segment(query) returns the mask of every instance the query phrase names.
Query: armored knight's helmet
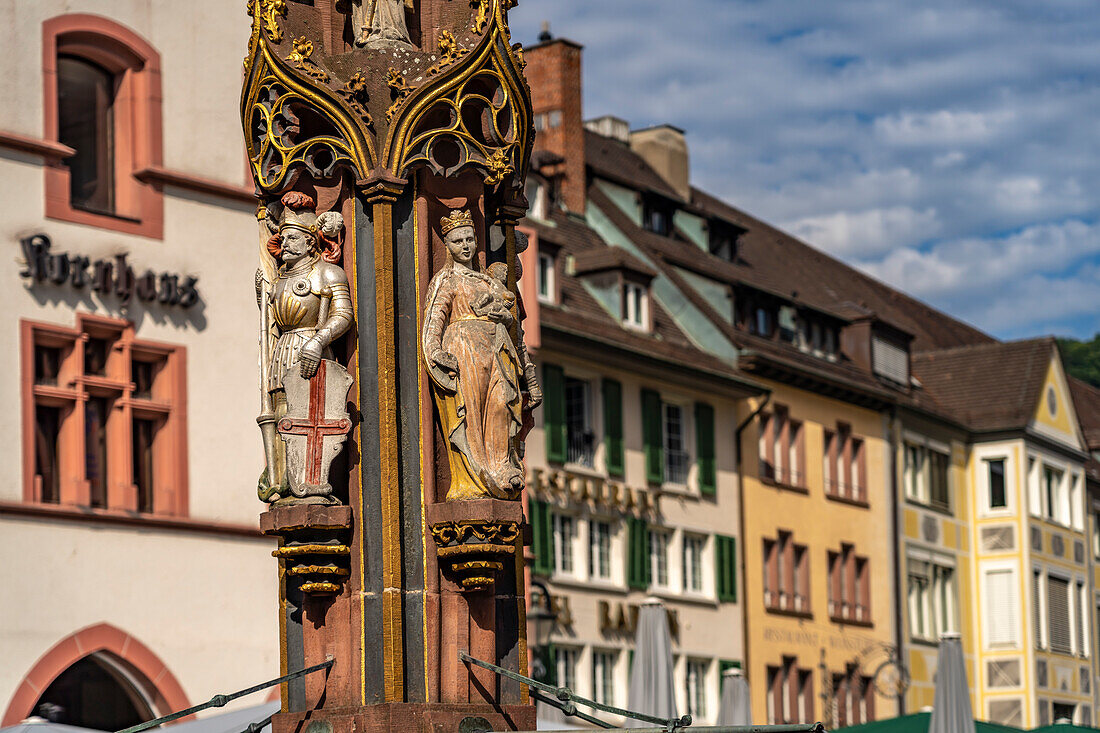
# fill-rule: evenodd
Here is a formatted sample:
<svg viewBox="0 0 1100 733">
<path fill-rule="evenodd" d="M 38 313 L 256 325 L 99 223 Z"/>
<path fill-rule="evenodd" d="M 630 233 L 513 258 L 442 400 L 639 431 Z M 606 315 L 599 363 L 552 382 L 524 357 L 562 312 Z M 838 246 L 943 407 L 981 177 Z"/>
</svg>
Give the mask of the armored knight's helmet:
<svg viewBox="0 0 1100 733">
<path fill-rule="evenodd" d="M 320 234 L 327 238 L 336 238 L 344 224 L 342 214 L 332 211 L 317 215 L 315 201 L 310 195 L 301 192 L 289 191 L 282 196 L 276 220 L 273 216 L 277 212 L 271 211 L 268 216 L 269 226 L 273 232 L 281 232 L 287 228 L 297 228 L 307 232 L 316 237 Z"/>
<path fill-rule="evenodd" d="M 278 258 L 279 246 L 279 236 L 285 229 L 294 228 L 304 231 L 312 235 L 327 262 L 338 263 L 341 257 L 341 249 L 339 236 L 344 227 L 344 220 L 341 213 L 334 211 L 324 212 L 318 215 L 314 198 L 303 192 L 291 191 L 284 194 L 278 202 L 267 208 L 265 218 L 267 227 L 272 236 L 268 244 L 268 249 L 272 256 Z"/>
</svg>

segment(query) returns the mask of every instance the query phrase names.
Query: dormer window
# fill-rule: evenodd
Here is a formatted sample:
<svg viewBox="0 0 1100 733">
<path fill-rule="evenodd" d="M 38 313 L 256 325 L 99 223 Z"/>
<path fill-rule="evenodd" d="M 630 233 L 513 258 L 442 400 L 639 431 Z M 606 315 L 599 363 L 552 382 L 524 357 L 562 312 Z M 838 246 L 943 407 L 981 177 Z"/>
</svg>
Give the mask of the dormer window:
<svg viewBox="0 0 1100 733">
<path fill-rule="evenodd" d="M 550 304 L 556 303 L 556 277 L 555 258 L 550 254 L 541 251 L 538 256 L 537 287 L 537 294 L 539 302 Z"/>
<path fill-rule="evenodd" d="M 876 334 L 872 338 L 872 368 L 874 373 L 879 376 L 901 385 L 909 385 L 909 352 L 906 344 L 893 341 Z"/>
<path fill-rule="evenodd" d="M 672 223 L 674 208 L 663 200 L 653 197 L 649 197 L 644 201 L 643 218 L 644 228 L 648 231 L 664 236 L 669 235 L 672 229 Z"/>
<path fill-rule="evenodd" d="M 796 315 L 796 309 L 791 306 L 782 306 L 779 308 L 778 319 L 780 338 L 785 341 L 792 342 L 795 340 L 797 332 Z"/>
<path fill-rule="evenodd" d="M 633 282 L 624 282 L 624 291 L 623 324 L 629 327 L 648 331 L 648 294 L 645 287 Z"/>
<path fill-rule="evenodd" d="M 773 328 L 771 312 L 765 308 L 761 307 L 756 307 L 752 323 L 753 334 L 765 337 L 771 337 Z"/>
<path fill-rule="evenodd" d="M 737 255 L 737 245 L 739 237 L 744 233 L 744 229 L 731 225 L 726 222 L 718 220 L 712 220 L 709 224 L 709 253 L 728 262 L 735 262 Z"/>
</svg>

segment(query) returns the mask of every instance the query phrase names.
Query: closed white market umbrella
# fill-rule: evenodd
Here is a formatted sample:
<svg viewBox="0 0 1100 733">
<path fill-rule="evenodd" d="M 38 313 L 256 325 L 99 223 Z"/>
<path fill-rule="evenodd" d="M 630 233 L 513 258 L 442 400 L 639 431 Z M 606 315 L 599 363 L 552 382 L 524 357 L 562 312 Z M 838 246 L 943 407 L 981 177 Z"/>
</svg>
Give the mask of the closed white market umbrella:
<svg viewBox="0 0 1100 733">
<path fill-rule="evenodd" d="M 672 650 L 666 610 L 662 602 L 655 598 L 648 598 L 641 606 L 638 617 L 634 655 L 630 675 L 628 709 L 660 718 L 672 718 L 677 716 L 674 690 Z"/>
<path fill-rule="evenodd" d="M 751 705 L 748 684 L 744 677 L 740 668 L 729 668 L 722 674 L 720 701 L 716 723 L 719 726 L 747 726 L 752 725 Z"/>
<path fill-rule="evenodd" d="M 939 646 L 933 709 L 930 718 L 929 733 L 975 733 L 975 727 L 960 635 L 954 632 L 950 632 L 943 635 Z"/>
</svg>

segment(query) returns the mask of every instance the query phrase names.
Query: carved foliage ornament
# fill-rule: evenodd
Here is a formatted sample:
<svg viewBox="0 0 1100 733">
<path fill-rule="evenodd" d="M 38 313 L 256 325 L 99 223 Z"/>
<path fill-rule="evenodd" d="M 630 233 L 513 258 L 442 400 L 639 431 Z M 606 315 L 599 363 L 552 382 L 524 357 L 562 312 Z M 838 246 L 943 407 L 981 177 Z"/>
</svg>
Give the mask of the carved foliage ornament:
<svg viewBox="0 0 1100 733">
<path fill-rule="evenodd" d="M 336 78 L 317 56 L 317 40 L 301 36 L 289 41 L 281 21 L 288 16 L 287 0 L 251 0 L 248 8 L 253 21 L 245 96 L 242 107 L 253 171 L 259 188 L 270 195 L 286 189 L 291 172 L 301 167 L 317 178 L 332 176 L 340 166 L 352 170 L 356 178 L 406 178 L 410 168 L 424 164 L 440 175 L 452 175 L 468 167 L 479 169 L 489 185 L 521 186 L 534 133 L 528 90 L 522 74 L 521 53 L 511 43 L 505 15 L 513 0 L 475 0 L 471 14 L 477 33 L 472 39 L 460 29 L 444 30 L 438 38 L 438 61 L 414 77 L 402 67 L 391 68 L 387 77 L 390 94 L 386 128 L 376 132 L 368 106 L 367 79 L 379 69 L 360 70 L 347 79 Z M 365 50 L 364 62 L 377 60 Z M 282 44 L 282 57 L 274 46 Z"/>
<path fill-rule="evenodd" d="M 533 130 L 529 94 L 519 61 L 511 44 L 505 11 L 516 3 L 511 0 L 482 0 L 470 4 L 476 8 L 474 29 L 481 37 L 476 44 L 465 46 L 450 31 L 441 32 L 438 42 L 440 60 L 428 70 L 425 83 L 414 87 L 394 69 L 388 78 L 393 101 L 386 115 L 391 122 L 383 145 L 379 147 L 380 164 L 398 177 L 404 177 L 410 168 L 425 164 L 437 175 L 451 176 L 468 167 L 479 168 L 489 185 L 496 185 L 512 177 L 512 186 L 523 185 L 520 173 L 526 169 Z"/>
</svg>

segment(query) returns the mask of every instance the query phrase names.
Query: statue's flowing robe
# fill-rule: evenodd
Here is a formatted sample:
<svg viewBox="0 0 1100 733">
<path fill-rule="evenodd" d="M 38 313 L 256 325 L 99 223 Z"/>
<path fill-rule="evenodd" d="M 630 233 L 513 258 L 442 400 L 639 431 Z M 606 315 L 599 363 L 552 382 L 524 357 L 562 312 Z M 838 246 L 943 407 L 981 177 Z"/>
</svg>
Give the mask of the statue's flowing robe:
<svg viewBox="0 0 1100 733">
<path fill-rule="evenodd" d="M 433 363 L 428 364 L 445 434 L 450 444 L 452 476 L 448 500 L 476 498 L 486 496 L 514 499 L 523 484 L 523 470 L 518 451 L 517 436 L 522 425 L 518 356 L 506 325 L 489 318 L 479 304 L 493 293 L 495 283 L 484 273 L 449 266 L 435 276 L 429 286 L 424 337 L 424 355 L 428 359 L 438 347 L 454 355 L 458 365 L 457 377 L 452 377 Z"/>
</svg>

